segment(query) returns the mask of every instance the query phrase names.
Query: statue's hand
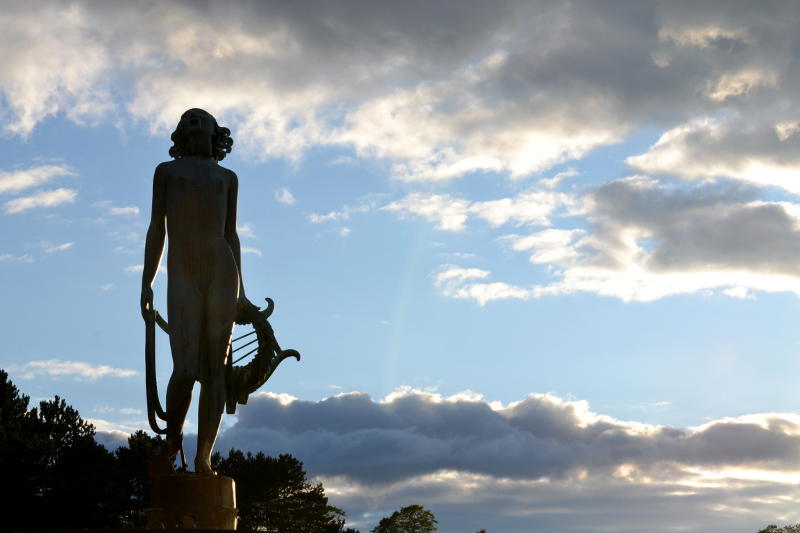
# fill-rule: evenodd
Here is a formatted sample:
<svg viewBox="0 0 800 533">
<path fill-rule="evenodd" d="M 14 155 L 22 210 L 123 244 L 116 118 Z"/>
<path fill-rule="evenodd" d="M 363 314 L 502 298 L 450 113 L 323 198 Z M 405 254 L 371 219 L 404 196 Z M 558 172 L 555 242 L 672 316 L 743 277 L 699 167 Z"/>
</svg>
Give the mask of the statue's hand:
<svg viewBox="0 0 800 533">
<path fill-rule="evenodd" d="M 152 318 L 153 314 L 153 289 L 149 286 L 146 285 L 142 287 L 140 302 L 141 309 L 141 313 L 143 318 L 146 322 Z"/>
<path fill-rule="evenodd" d="M 250 323 L 252 314 L 258 312 L 259 308 L 253 304 L 242 294 L 238 299 L 237 304 L 236 323 L 240 325 Z"/>
</svg>

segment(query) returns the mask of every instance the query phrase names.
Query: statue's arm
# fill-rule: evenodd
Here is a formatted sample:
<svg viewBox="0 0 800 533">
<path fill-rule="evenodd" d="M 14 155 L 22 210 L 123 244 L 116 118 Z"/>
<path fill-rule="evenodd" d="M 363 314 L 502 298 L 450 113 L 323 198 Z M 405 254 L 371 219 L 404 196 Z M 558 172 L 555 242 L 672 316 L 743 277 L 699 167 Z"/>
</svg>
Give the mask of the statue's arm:
<svg viewBox="0 0 800 533">
<path fill-rule="evenodd" d="M 166 193 L 166 175 L 162 164 L 156 168 L 154 176 L 151 215 L 151 219 L 146 238 L 142 280 L 141 310 L 144 317 L 146 312 L 153 309 L 153 295 L 151 286 L 157 273 L 164 247 L 166 231 L 166 211 L 165 207 Z"/>
<path fill-rule="evenodd" d="M 240 301 L 246 301 L 241 264 L 241 251 L 240 242 L 236 228 L 238 197 L 238 177 L 231 171 L 232 177 L 228 193 L 228 200 L 225 229 L 225 238 L 229 245 L 235 260 L 239 274 L 239 295 Z"/>
</svg>

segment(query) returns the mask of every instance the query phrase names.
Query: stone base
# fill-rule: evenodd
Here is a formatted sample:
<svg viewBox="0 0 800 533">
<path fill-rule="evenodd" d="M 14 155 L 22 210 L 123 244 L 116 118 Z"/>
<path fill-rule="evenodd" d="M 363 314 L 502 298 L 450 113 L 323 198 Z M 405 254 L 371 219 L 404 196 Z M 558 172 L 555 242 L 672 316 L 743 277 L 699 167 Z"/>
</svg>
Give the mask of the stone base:
<svg viewBox="0 0 800 533">
<path fill-rule="evenodd" d="M 237 515 L 234 480 L 229 477 L 217 475 L 187 474 L 173 474 L 152 478 L 151 495 L 151 507 L 145 510 L 148 529 L 190 529 L 235 530 L 237 526 Z"/>
</svg>

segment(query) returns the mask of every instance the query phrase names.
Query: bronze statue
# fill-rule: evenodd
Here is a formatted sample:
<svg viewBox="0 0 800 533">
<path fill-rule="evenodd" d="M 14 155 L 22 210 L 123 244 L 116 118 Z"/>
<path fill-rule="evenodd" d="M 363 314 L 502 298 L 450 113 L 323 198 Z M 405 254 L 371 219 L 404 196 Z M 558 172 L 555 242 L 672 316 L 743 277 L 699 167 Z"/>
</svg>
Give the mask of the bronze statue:
<svg viewBox="0 0 800 533">
<path fill-rule="evenodd" d="M 294 350 L 280 350 L 267 319 L 273 308 L 272 300 L 264 312 L 247 300 L 242 279 L 240 244 L 236 229 L 238 182 L 237 174 L 217 164 L 231 151 L 233 142 L 228 129 L 219 126 L 213 116 L 201 109 L 190 109 L 183 114 L 171 138 L 175 145 L 168 152 L 175 160 L 158 164 L 154 176 L 151 220 L 146 239 L 141 297 L 141 311 L 147 327 L 148 414 L 152 430 L 166 435 L 166 448 L 162 455 L 171 463 L 182 447 L 182 431 L 195 381 L 200 382 L 197 452 L 194 464 L 196 473 L 212 473 L 210 459 L 226 403 L 230 413 L 234 412 L 237 403 L 246 403 L 247 395 L 264 383 L 283 359 L 300 355 Z M 169 334 L 174 369 L 167 388 L 166 411 L 161 407 L 155 385 L 154 363 L 156 322 Z M 231 338 L 234 321 L 253 324 L 256 336 L 258 353 L 251 363 L 243 367 L 234 366 Z M 169 275 L 167 294 L 169 324 L 154 310 L 152 284 L 157 272 L 167 234 L 169 238 L 167 265 Z M 158 426 L 156 416 L 166 421 L 166 430 Z"/>
</svg>

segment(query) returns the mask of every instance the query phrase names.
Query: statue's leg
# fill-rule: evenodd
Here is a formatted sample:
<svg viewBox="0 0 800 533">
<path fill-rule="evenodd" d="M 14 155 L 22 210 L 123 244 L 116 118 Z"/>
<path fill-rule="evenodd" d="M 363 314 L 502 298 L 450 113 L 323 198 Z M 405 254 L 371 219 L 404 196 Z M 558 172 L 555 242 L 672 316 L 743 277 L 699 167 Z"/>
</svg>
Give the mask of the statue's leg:
<svg viewBox="0 0 800 533">
<path fill-rule="evenodd" d="M 195 472 L 211 472 L 211 456 L 225 406 L 226 395 L 225 380 L 225 363 L 235 318 L 238 293 L 238 272 L 231 256 L 231 265 L 222 265 L 211 283 L 206 300 L 204 330 L 204 347 L 201 352 L 202 357 L 200 401 L 199 405 L 198 439 Z"/>
<path fill-rule="evenodd" d="M 200 342 L 202 327 L 202 301 L 200 292 L 197 288 L 185 282 L 177 276 L 171 275 L 168 288 L 168 317 L 170 325 L 170 341 L 173 363 L 173 371 L 168 384 L 166 401 L 167 417 L 167 448 L 166 453 L 171 460 L 182 447 L 183 427 L 190 404 L 194 382 L 200 378 Z"/>
</svg>

